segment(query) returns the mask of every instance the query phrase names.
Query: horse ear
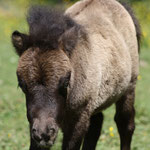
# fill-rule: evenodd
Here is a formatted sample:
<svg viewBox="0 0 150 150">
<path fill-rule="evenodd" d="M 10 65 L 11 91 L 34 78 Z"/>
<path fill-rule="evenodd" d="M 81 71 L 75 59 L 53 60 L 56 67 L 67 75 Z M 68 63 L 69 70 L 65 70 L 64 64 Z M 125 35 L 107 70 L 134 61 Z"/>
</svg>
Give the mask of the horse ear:
<svg viewBox="0 0 150 150">
<path fill-rule="evenodd" d="M 71 55 L 72 50 L 74 49 L 79 39 L 81 38 L 82 34 L 82 30 L 79 26 L 75 26 L 71 28 L 66 31 L 62 36 L 59 41 L 60 45 L 61 48 L 70 55 Z"/>
<path fill-rule="evenodd" d="M 14 31 L 12 34 L 12 41 L 13 45 L 15 48 L 18 55 L 21 56 L 23 52 L 29 48 L 30 44 L 29 36 L 25 34 L 23 34 L 17 31 Z"/>
</svg>

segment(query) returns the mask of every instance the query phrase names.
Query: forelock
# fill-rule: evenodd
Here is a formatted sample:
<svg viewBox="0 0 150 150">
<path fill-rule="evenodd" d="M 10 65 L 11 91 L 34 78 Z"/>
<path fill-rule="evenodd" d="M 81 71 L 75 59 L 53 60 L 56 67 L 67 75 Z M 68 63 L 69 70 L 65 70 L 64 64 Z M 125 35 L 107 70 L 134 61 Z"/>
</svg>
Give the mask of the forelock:
<svg viewBox="0 0 150 150">
<path fill-rule="evenodd" d="M 77 25 L 71 18 L 65 15 L 63 11 L 58 10 L 46 7 L 47 6 L 35 6 L 30 8 L 27 17 L 27 21 L 29 25 L 29 32 L 30 40 L 32 41 L 32 45 L 38 47 L 45 49 L 57 49 L 58 47 L 58 42 L 60 37 L 64 32 L 72 27 Z"/>
</svg>

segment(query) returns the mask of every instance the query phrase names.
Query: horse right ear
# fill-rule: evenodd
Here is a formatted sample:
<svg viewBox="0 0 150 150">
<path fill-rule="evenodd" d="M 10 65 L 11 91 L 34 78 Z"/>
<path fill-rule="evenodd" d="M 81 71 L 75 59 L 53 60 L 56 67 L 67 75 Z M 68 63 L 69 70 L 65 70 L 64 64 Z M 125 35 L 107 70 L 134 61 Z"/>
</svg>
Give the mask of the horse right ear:
<svg viewBox="0 0 150 150">
<path fill-rule="evenodd" d="M 79 39 L 84 38 L 85 38 L 85 34 L 86 35 L 82 27 L 80 26 L 75 26 L 69 29 L 63 34 L 59 40 L 59 44 L 62 49 L 70 55 L 71 55 L 72 50 L 74 49 Z"/>
<path fill-rule="evenodd" d="M 15 46 L 16 52 L 20 57 L 24 51 L 28 49 L 31 45 L 30 43 L 29 36 L 25 34 L 23 34 L 17 31 L 14 31 L 12 34 L 12 41 L 14 48 Z"/>
</svg>

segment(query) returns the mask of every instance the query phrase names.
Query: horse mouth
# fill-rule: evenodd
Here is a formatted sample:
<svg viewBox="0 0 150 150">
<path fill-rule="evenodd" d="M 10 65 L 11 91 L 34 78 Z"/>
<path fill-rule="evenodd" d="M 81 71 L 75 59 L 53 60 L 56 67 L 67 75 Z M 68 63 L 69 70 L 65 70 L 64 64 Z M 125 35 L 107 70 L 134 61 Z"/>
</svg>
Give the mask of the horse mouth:
<svg viewBox="0 0 150 150">
<path fill-rule="evenodd" d="M 49 148 L 53 146 L 54 144 L 54 142 L 52 141 L 44 142 L 46 141 L 40 141 L 38 144 L 39 147 L 44 148 Z"/>
</svg>

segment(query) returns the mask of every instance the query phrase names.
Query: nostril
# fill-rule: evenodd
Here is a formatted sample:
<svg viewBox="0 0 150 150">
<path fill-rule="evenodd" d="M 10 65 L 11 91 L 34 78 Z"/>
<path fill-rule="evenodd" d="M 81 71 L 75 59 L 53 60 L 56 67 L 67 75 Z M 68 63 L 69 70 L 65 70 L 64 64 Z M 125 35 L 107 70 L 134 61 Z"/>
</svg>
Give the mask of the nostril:
<svg viewBox="0 0 150 150">
<path fill-rule="evenodd" d="M 55 129 L 54 128 L 50 128 L 49 131 L 50 135 L 53 135 L 55 133 Z"/>
<path fill-rule="evenodd" d="M 34 127 L 32 130 L 33 134 L 34 133 L 37 131 Z"/>
<path fill-rule="evenodd" d="M 32 133 L 34 140 L 37 140 L 35 141 L 40 142 L 42 140 L 41 136 L 40 136 L 35 128 L 32 128 Z"/>
<path fill-rule="evenodd" d="M 33 138 L 38 142 L 40 142 L 42 140 L 41 136 L 39 136 L 35 134 L 33 134 Z"/>
</svg>

